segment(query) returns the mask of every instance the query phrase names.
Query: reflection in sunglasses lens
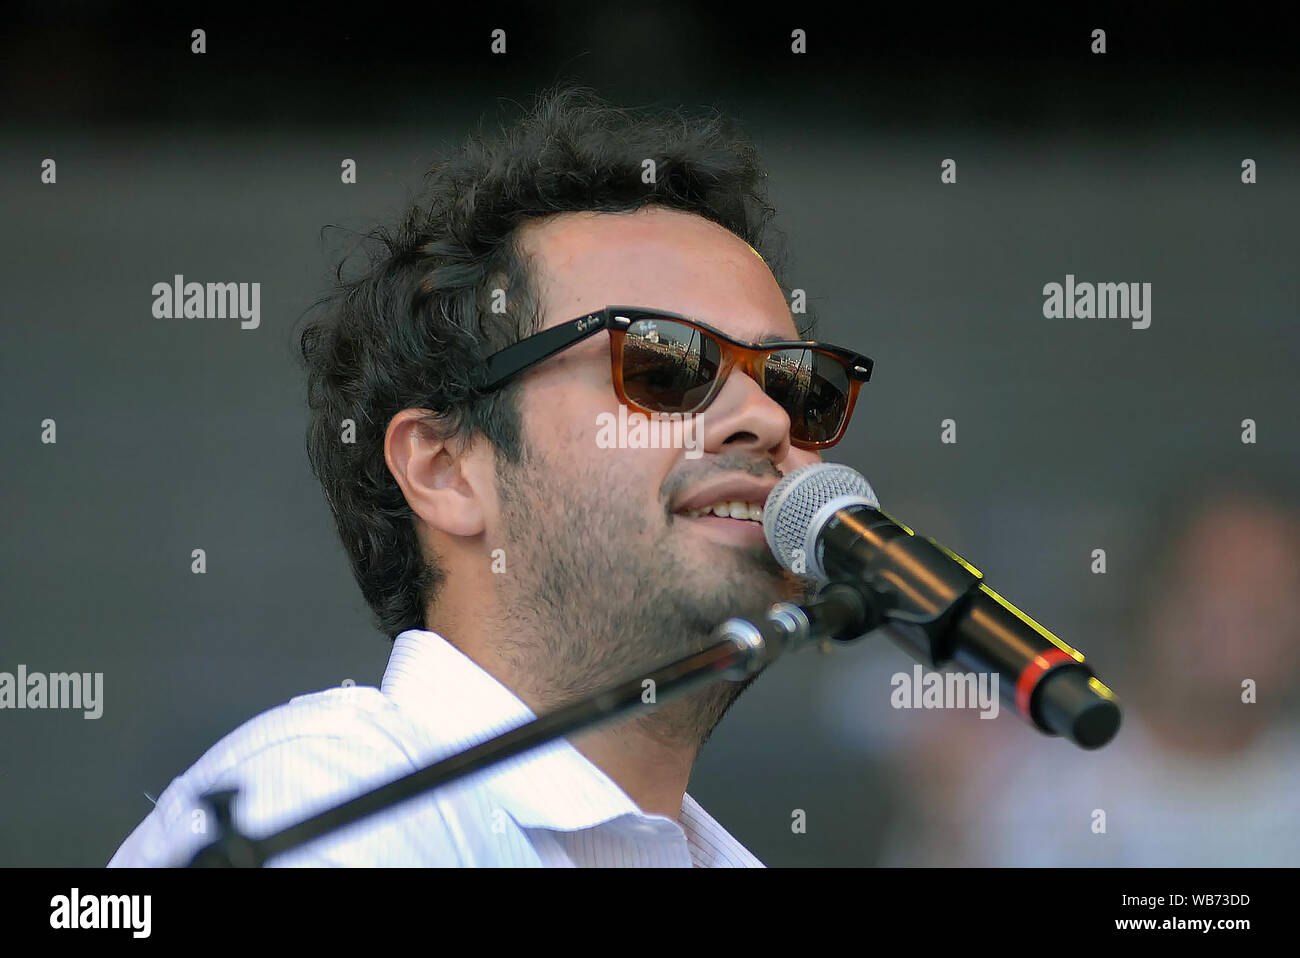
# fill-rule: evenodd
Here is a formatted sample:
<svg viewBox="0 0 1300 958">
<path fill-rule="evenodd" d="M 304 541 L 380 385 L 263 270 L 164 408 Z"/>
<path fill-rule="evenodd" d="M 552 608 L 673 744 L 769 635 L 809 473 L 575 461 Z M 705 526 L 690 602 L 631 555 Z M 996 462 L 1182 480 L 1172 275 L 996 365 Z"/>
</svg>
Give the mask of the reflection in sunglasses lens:
<svg viewBox="0 0 1300 958">
<path fill-rule="evenodd" d="M 668 319 L 652 319 L 633 322 L 625 333 L 622 358 L 624 388 L 628 398 L 654 411 L 670 412 L 691 410 L 702 403 L 720 368 L 720 351 L 716 342 L 688 325 Z"/>
</svg>

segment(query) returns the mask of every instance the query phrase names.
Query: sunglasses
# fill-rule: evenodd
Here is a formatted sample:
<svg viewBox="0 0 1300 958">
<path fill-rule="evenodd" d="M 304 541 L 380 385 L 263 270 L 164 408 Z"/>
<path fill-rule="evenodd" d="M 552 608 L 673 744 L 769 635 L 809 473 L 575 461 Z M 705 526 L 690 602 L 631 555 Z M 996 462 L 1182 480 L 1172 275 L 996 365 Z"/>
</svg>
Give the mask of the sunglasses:
<svg viewBox="0 0 1300 958">
<path fill-rule="evenodd" d="M 529 368 L 606 329 L 610 334 L 613 385 L 620 402 L 644 414 L 699 413 L 714 400 L 731 371 L 738 365 L 790 416 L 791 444 L 801 449 L 825 449 L 837 443 L 845 432 L 862 384 L 869 380 L 874 363 L 869 357 L 841 347 L 808 341 L 776 341 L 759 344 L 746 344 L 698 321 L 672 313 L 638 307 L 609 306 L 532 335 L 489 356 L 479 389 L 486 392 L 502 387 Z"/>
</svg>

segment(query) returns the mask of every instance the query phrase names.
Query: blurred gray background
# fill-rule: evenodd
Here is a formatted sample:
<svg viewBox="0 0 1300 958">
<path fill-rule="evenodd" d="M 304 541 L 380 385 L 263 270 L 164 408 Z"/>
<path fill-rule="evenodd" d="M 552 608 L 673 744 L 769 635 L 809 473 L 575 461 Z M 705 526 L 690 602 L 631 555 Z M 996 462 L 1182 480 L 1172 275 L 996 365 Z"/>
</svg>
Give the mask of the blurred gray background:
<svg viewBox="0 0 1300 958">
<path fill-rule="evenodd" d="M 592 5 L 423 15 L 317 8 L 287 16 L 226 6 L 209 11 L 106 5 L 16 3 L 4 24 L 0 165 L 4 291 L 0 335 L 0 502 L 0 670 L 104 672 L 104 712 L 0 710 L 0 865 L 102 865 L 149 810 L 149 800 L 234 726 L 295 695 L 352 681 L 378 685 L 390 645 L 372 626 L 304 453 L 305 403 L 293 338 L 351 232 L 393 219 L 431 160 L 476 125 L 509 121 L 547 84 L 570 78 L 625 106 L 718 107 L 738 117 L 762 152 L 791 254 L 790 283 L 807 291 L 823 320 L 819 337 L 859 348 L 877 361 L 846 440 L 827 457 L 863 470 L 890 512 L 973 561 L 995 588 L 1083 652 L 1126 704 L 1126 723 L 1115 743 L 1093 754 L 1038 734 L 1014 717 L 891 709 L 890 676 L 913 661 L 883 640 L 784 658 L 741 699 L 701 755 L 689 792 L 768 865 L 979 864 L 1300 864 L 1297 725 L 1300 426 L 1297 403 L 1300 152 L 1294 61 L 1270 17 L 1177 24 L 1157 14 L 1049 15 L 1002 24 L 947 16 L 801 11 L 769 23 L 671 5 L 617 13 Z M 155 320 L 151 287 L 179 273 L 191 280 L 261 282 L 261 328 L 242 331 L 237 320 Z M 1151 328 L 1111 319 L 1044 319 L 1042 287 L 1076 280 L 1152 283 Z M 487 53 L 494 27 L 507 29 L 508 56 Z M 358 160 L 358 185 L 339 183 L 341 158 Z M 1108 54 L 1087 52 L 1095 26 L 1108 28 Z M 208 30 L 208 54 L 188 53 L 192 28 Z M 809 54 L 788 52 L 794 27 L 808 30 Z M 43 158 L 58 160 L 57 186 L 39 183 Z M 1245 678 L 1258 681 L 1258 705 L 1239 704 Z M 940 184 L 942 159 L 957 160 L 958 183 Z M 207 550 L 207 575 L 190 573 L 193 548 Z M 1240 183 L 1245 157 L 1258 162 L 1258 184 Z M 940 443 L 940 422 L 957 421 L 957 444 Z M 1241 443 L 1244 418 L 1258 422 L 1258 443 Z M 57 421 L 57 444 L 40 443 L 44 419 Z M 807 812 L 807 834 L 791 833 L 792 810 Z M 1096 548 L 1106 549 L 1107 574 L 1089 571 Z M 1107 811 L 1107 833 L 1092 832 L 1094 809 Z"/>
</svg>

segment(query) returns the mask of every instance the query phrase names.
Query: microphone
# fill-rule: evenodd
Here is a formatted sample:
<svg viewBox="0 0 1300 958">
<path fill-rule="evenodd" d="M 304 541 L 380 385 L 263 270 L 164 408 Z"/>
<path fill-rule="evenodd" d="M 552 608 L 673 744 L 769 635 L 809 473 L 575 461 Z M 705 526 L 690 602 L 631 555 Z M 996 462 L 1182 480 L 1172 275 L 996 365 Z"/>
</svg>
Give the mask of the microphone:
<svg viewBox="0 0 1300 958">
<path fill-rule="evenodd" d="M 971 671 L 997 673 L 1000 684 L 1015 688 L 1015 711 L 1045 734 L 1064 736 L 1084 749 L 1096 749 L 1111 740 L 1120 725 L 1120 708 L 1115 694 L 1099 681 L 1080 654 L 984 584 L 982 574 L 963 559 L 931 539 L 923 539 L 881 510 L 875 493 L 862 475 L 846 465 L 818 462 L 783 476 L 768 496 L 763 513 L 763 527 L 769 547 L 780 564 L 793 573 L 824 582 L 855 584 L 866 598 L 877 626 L 924 664 L 937 669 L 952 661 Z"/>
</svg>

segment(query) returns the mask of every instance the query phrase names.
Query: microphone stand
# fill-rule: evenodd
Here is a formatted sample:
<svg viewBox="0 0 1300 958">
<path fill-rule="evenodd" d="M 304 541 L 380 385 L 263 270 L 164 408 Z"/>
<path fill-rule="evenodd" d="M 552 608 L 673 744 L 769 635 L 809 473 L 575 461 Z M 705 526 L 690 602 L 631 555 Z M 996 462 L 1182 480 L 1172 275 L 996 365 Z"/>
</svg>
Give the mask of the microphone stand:
<svg viewBox="0 0 1300 958">
<path fill-rule="evenodd" d="M 260 867 L 265 861 L 374 814 L 551 741 L 634 712 L 646 710 L 690 691 L 722 680 L 741 681 L 775 661 L 788 648 L 797 648 L 828 639 L 850 641 L 870 631 L 879 621 L 861 586 L 853 583 L 834 583 L 823 588 L 809 604 L 777 603 L 759 623 L 733 617 L 714 630 L 715 642 L 706 648 L 548 713 L 505 733 L 397 779 L 267 836 L 256 839 L 242 834 L 233 823 L 232 805 L 238 790 L 214 791 L 201 796 L 211 809 L 219 834 L 215 841 L 196 852 L 188 867 Z M 644 696 L 647 680 L 655 694 L 648 703 Z"/>
</svg>

